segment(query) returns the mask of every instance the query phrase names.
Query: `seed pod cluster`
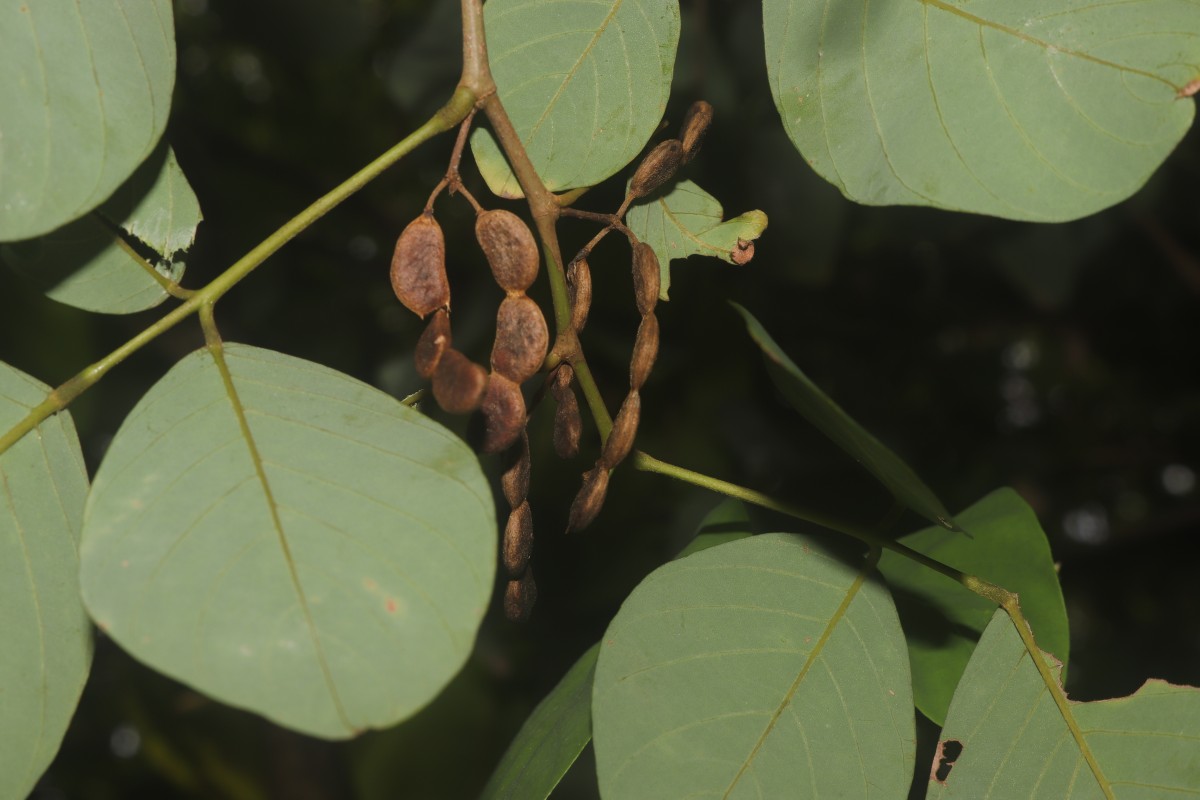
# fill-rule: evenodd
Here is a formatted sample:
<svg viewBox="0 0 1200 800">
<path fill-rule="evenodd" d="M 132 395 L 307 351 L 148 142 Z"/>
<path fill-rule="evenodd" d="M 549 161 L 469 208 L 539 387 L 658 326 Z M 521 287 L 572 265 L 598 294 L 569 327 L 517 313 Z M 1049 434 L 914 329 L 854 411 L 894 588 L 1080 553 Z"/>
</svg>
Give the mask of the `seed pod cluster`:
<svg viewBox="0 0 1200 800">
<path fill-rule="evenodd" d="M 504 606 L 506 617 L 513 621 L 523 621 L 529 618 L 536 596 L 536 589 L 530 565 L 533 542 L 532 514 L 527 498 L 530 480 L 530 454 L 527 434 L 523 427 L 519 432 L 517 444 L 507 450 L 505 467 L 501 475 L 502 490 L 511 510 L 505 527 L 501 548 L 501 560 L 509 581 L 506 588 Z"/>
<path fill-rule="evenodd" d="M 705 101 L 696 101 L 690 108 L 684 118 L 680 131 L 680 139 L 682 146 L 682 162 L 686 164 L 698 153 L 705 135 L 713 117 L 713 107 Z"/>
<path fill-rule="evenodd" d="M 609 480 L 609 470 L 603 466 L 598 464 L 583 475 L 582 485 L 571 506 L 568 518 L 568 532 L 581 530 L 589 525 L 597 516 L 603 505 Z"/>
<path fill-rule="evenodd" d="M 661 186 L 674 175 L 683 161 L 684 150 L 682 142 L 678 139 L 671 139 L 660 143 L 648 153 L 639 165 L 631 179 L 627 193 L 634 198 L 640 198 L 649 194 Z"/>
<path fill-rule="evenodd" d="M 551 383 L 551 391 L 556 403 L 556 409 L 553 430 L 553 443 L 556 454 L 561 458 L 566 459 L 574 458 L 578 454 L 582 430 L 582 419 L 577 399 L 572 388 L 574 371 L 571 365 L 564 362 L 555 370 Z"/>
<path fill-rule="evenodd" d="M 480 449 L 484 454 L 494 454 L 502 452 L 512 446 L 524 431 L 526 422 L 526 406 L 520 385 L 501 374 L 493 372 L 489 377 L 480 408 L 484 421 L 484 434 Z"/>
<path fill-rule="evenodd" d="M 475 228 L 477 240 L 484 252 L 496 281 L 509 294 L 523 294 L 534 282 L 538 273 L 539 261 L 537 246 L 532 233 L 526 224 L 514 213 L 501 209 L 482 212 L 477 216 Z"/>
<path fill-rule="evenodd" d="M 569 264 L 566 273 L 571 309 L 571 321 L 572 327 L 577 334 L 582 331 L 586 323 L 592 299 L 592 286 L 590 269 L 586 258 L 578 258 Z"/>
<path fill-rule="evenodd" d="M 537 589 L 534 580 L 532 570 L 526 569 L 525 573 L 519 578 L 509 580 L 506 588 L 504 602 L 505 615 L 510 620 L 516 622 L 523 622 L 528 620 L 537 598 Z"/>
<path fill-rule="evenodd" d="M 398 238 L 391 263 L 390 274 L 392 286 L 397 297 L 405 306 L 422 318 L 438 308 L 448 308 L 450 303 L 450 289 L 445 266 L 445 242 L 441 228 L 430 211 L 420 215 L 407 226 Z"/>
</svg>

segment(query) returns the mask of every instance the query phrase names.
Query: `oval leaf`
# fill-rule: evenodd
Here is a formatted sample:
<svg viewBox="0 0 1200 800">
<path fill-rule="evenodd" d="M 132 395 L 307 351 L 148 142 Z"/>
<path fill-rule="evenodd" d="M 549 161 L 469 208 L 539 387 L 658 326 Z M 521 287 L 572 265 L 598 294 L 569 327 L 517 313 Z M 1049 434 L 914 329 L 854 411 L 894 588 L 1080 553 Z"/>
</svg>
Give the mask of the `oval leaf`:
<svg viewBox="0 0 1200 800">
<path fill-rule="evenodd" d="M 54 300 L 82 309 L 104 313 L 131 313 L 156 306 L 168 296 L 164 283 L 180 281 L 185 265 L 176 255 L 191 246 L 202 217 L 196 197 L 170 149 L 163 145 L 155 156 L 147 160 L 109 200 L 80 219 L 41 237 L 0 247 L 0 258 Z M 134 249 L 142 245 L 158 254 L 153 265 Z"/>
<path fill-rule="evenodd" d="M 76 707 L 89 671 L 92 651 L 91 629 L 79 595 L 77 550 L 88 481 L 71 415 L 61 412 L 49 418 L 0 455 L 0 626 L 5 642 L 0 651 L 0 797 L 25 798 L 55 756 Z M 51 388 L 0 362 L 0 430 L 7 430 L 45 399 Z"/>
<path fill-rule="evenodd" d="M 691 181 L 682 181 L 674 185 L 667 193 L 631 207 L 626 216 L 626 223 L 635 234 L 654 248 L 659 261 L 661 273 L 660 299 L 667 300 L 670 281 L 670 261 L 698 254 L 719 258 L 729 263 L 746 263 L 746 247 L 740 243 L 756 240 L 767 226 L 767 216 L 756 209 L 726 221 L 722 207 L 716 199 Z"/>
<path fill-rule="evenodd" d="M 489 61 L 501 100 L 542 181 L 553 191 L 594 185 L 615 174 L 636 157 L 655 130 L 667 104 L 679 32 L 678 0 L 607 0 L 585 3 L 562 3 L 555 0 L 491 0 L 484 5 Z M 521 197 L 521 190 L 490 132 L 479 128 L 471 137 L 472 149 L 482 174 L 492 192 L 504 197 Z"/>
<path fill-rule="evenodd" d="M 175 48 L 172 9 L 169 0 L 95 0 L 79 3 L 2 0 L 0 8 L 0 102 L 0 242 L 42 235 L 90 211 L 110 196 L 152 151 L 166 126 L 175 78 Z"/>
<path fill-rule="evenodd" d="M 829 3 L 812 0 L 764 0 L 764 29 L 769 80 L 778 110 L 792 142 L 816 171 L 854 201 L 870 204 L 916 204 L 1025 220 L 1060 221 L 1084 216 L 1119 202 L 1140 188 L 1187 131 L 1194 115 L 1194 102 L 1181 96 L 1186 84 L 1200 76 L 1200 17 L 1194 4 L 1183 0 L 1130 0 L 1118 3 L 1078 3 L 1067 0 L 978 0 L 972 2 L 885 0 L 868 4 Z"/>
<path fill-rule="evenodd" d="M 183 359 L 145 395 L 120 428 L 96 476 L 84 523 L 82 581 L 85 601 L 94 620 L 135 657 L 231 705 L 247 708 L 291 728 L 332 739 L 391 724 L 414 713 L 440 691 L 465 661 L 489 600 L 495 565 L 496 522 L 488 486 L 472 452 L 450 432 L 380 391 L 319 365 L 249 346 L 227 345 L 222 359 L 203 349 Z"/>
<path fill-rule="evenodd" d="M 746 309 L 733 302 L 734 308 L 744 317 L 750 335 L 763 351 L 772 380 L 794 408 L 884 484 L 897 500 L 919 514 L 942 526 L 953 530 L 957 529 L 951 516 L 942 503 L 907 464 L 855 421 L 805 375 L 778 346 L 762 326 Z"/>
<path fill-rule="evenodd" d="M 993 492 L 957 516 L 957 521 L 972 537 L 961 536 L 936 526 L 899 538 L 899 542 L 946 565 L 1004 587 L 1020 595 L 1022 609 L 1041 646 L 1065 664 L 1069 654 L 1068 622 L 1062 593 L 1047 540 L 1032 509 L 1010 488 Z M 885 550 L 879 567 L 892 589 L 907 632 L 916 706 L 935 723 L 942 724 L 954 691 L 980 635 L 991 620 L 996 605 L 956 583 L 907 558 Z"/>
<path fill-rule="evenodd" d="M 914 722 L 903 634 L 887 591 L 869 577 L 869 565 L 849 565 L 800 535 L 768 534 L 712 547 L 657 569 L 633 591 L 605 633 L 597 666 L 593 702 L 594 740 L 601 793 L 606 798 L 745 797 L 902 797 L 908 788 L 914 756 Z"/>
<path fill-rule="evenodd" d="M 1049 664 L 1053 686 L 1046 684 L 1005 612 L 997 610 L 982 636 L 954 696 L 931 773 L 927 798 L 1005 797 L 1054 800 L 1091 797 L 1177 797 L 1200 794 L 1200 689 L 1150 680 L 1130 697 L 1085 703 L 1067 701 L 1065 713 L 1056 703 L 1052 692 L 1062 696 L 1057 663 Z"/>
</svg>

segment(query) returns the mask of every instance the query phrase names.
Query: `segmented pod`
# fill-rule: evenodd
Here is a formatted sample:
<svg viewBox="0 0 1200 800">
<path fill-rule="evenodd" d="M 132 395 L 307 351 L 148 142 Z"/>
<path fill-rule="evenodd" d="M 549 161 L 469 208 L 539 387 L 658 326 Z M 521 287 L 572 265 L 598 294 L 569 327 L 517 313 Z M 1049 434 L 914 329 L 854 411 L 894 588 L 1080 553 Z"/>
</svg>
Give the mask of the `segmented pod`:
<svg viewBox="0 0 1200 800">
<path fill-rule="evenodd" d="M 584 475 L 582 485 L 571 506 L 568 518 L 568 532 L 581 530 L 587 527 L 596 517 L 603 506 L 609 479 L 608 469 L 598 464 Z"/>
<path fill-rule="evenodd" d="M 529 618 L 537 598 L 537 590 L 531 569 L 527 569 L 521 578 L 508 581 L 506 588 L 504 602 L 505 615 L 511 622 L 524 622 Z"/>
<path fill-rule="evenodd" d="M 592 299 L 592 286 L 590 268 L 586 259 L 579 259 L 569 263 L 566 275 L 568 284 L 571 309 L 571 325 L 576 333 L 581 332 L 586 323 Z"/>
<path fill-rule="evenodd" d="M 644 316 L 652 312 L 658 300 L 661 282 L 661 276 L 658 258 L 651 246 L 644 242 L 638 242 L 633 247 L 632 270 L 636 305 L 639 313 Z"/>
<path fill-rule="evenodd" d="M 681 125 L 680 138 L 682 145 L 682 163 L 686 163 L 692 159 L 700 149 L 705 135 L 713 117 L 713 108 L 708 102 L 700 100 L 694 103 L 689 109 Z"/>
<path fill-rule="evenodd" d="M 414 361 L 417 372 L 424 378 L 430 378 L 436 369 L 443 352 L 452 345 L 452 341 L 449 314 L 445 309 L 438 309 L 434 313 L 417 343 L 414 350 Z"/>
<path fill-rule="evenodd" d="M 501 485 L 504 496 L 511 507 L 515 507 L 526 501 L 530 483 L 530 472 L 531 462 L 527 432 L 523 429 L 519 437 L 519 445 L 509 450 L 501 477 Z"/>
<path fill-rule="evenodd" d="M 533 235 L 526 223 L 518 216 L 504 209 L 497 209 L 480 213 L 476 220 L 475 230 L 477 239 L 486 256 L 497 283 L 508 293 L 522 293 L 532 285 L 536 278 L 539 266 L 538 249 Z"/>
<path fill-rule="evenodd" d="M 541 368 L 549 346 L 549 331 L 544 317 L 536 302 L 525 296 L 511 296 L 502 301 L 498 310 L 496 336 L 491 356 L 491 363 L 494 371 L 519 384 L 531 377 Z"/>
<path fill-rule="evenodd" d="M 520 578 L 526 570 L 531 556 L 533 541 L 533 530 L 531 508 L 526 500 L 517 506 L 513 507 L 506 524 L 502 549 L 502 562 L 510 578 Z"/>
<path fill-rule="evenodd" d="M 489 377 L 480 408 L 484 421 L 484 434 L 480 449 L 483 454 L 494 454 L 506 450 L 516 442 L 526 425 L 526 406 L 520 386 L 499 373 L 492 373 Z"/>
<path fill-rule="evenodd" d="M 398 237 L 391 264 L 390 275 L 392 286 L 397 297 L 405 306 L 422 318 L 436 309 L 448 307 L 450 303 L 450 289 L 445 266 L 445 244 L 442 230 L 431 213 L 424 213 L 410 223 Z"/>
<path fill-rule="evenodd" d="M 567 459 L 573 458 L 578 454 L 582 431 L 582 418 L 576 396 L 572 388 L 574 372 L 570 364 L 563 363 L 556 369 L 551 387 L 551 391 L 556 401 L 556 409 L 553 430 L 553 444 L 555 452 L 560 458 Z"/>
<path fill-rule="evenodd" d="M 683 146 L 679 139 L 672 139 L 662 142 L 649 152 L 635 171 L 628 189 L 630 195 L 636 198 L 642 197 L 652 192 L 672 177 L 682 162 Z"/>
<path fill-rule="evenodd" d="M 657 319 L 654 313 L 649 313 L 642 317 L 634 343 L 630 365 L 630 385 L 632 389 L 639 390 L 648 378 L 656 359 L 659 346 L 659 328 Z"/>
<path fill-rule="evenodd" d="M 614 468 L 624 460 L 632 449 L 640 417 L 640 393 L 636 390 L 631 390 L 626 397 L 614 421 L 613 426 L 603 448 L 599 463 L 608 469 Z"/>
<path fill-rule="evenodd" d="M 434 396 L 440 407 L 448 413 L 459 414 L 469 413 L 479 407 L 485 392 L 488 381 L 488 374 L 486 370 L 453 348 L 445 348 L 432 377 L 432 387 Z"/>
</svg>

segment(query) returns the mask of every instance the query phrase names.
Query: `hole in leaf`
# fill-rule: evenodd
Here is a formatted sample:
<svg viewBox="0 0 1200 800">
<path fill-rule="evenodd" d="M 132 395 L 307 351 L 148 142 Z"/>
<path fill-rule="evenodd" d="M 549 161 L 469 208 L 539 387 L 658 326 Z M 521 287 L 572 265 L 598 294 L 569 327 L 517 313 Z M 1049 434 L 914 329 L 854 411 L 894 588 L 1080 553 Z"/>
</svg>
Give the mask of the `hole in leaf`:
<svg viewBox="0 0 1200 800">
<path fill-rule="evenodd" d="M 944 786 L 954 764 L 961 755 L 964 747 L 959 740 L 940 740 L 933 762 L 934 766 L 930 779 Z"/>
</svg>

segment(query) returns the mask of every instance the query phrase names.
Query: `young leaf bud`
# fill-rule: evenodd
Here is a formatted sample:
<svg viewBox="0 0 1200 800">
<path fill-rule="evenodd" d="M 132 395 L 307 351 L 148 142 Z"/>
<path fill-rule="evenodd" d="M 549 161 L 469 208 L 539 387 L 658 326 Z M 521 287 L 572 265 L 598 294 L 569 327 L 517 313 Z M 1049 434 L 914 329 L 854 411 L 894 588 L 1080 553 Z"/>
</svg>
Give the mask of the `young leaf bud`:
<svg viewBox="0 0 1200 800">
<path fill-rule="evenodd" d="M 520 436 L 518 445 L 509 450 L 506 456 L 505 467 L 501 475 L 501 484 L 503 493 L 510 507 L 516 507 L 526 500 L 528 493 L 530 481 L 530 470 L 531 462 L 527 432 L 523 429 Z"/>
<path fill-rule="evenodd" d="M 504 533 L 502 552 L 502 562 L 510 578 L 518 578 L 526 571 L 532 550 L 533 536 L 532 514 L 527 501 L 513 508 L 508 518 Z"/>
<path fill-rule="evenodd" d="M 479 450 L 486 455 L 502 452 L 514 444 L 526 426 L 526 405 L 519 385 L 498 373 L 492 373 L 489 378 L 480 409 L 484 419 L 485 429 L 483 440 Z"/>
<path fill-rule="evenodd" d="M 580 259 L 569 263 L 566 275 L 570 297 L 572 327 L 576 333 L 581 332 L 586 323 L 592 299 L 592 286 L 590 268 L 586 259 Z"/>
<path fill-rule="evenodd" d="M 390 279 L 396 296 L 408 308 L 422 318 L 435 309 L 448 307 L 450 302 L 450 289 L 445 267 L 445 244 L 442 230 L 431 213 L 425 213 L 413 220 L 398 237 L 391 264 Z"/>
<path fill-rule="evenodd" d="M 606 441 L 599 462 L 607 469 L 614 468 L 625 459 L 632 448 L 638 425 L 640 414 L 640 393 L 636 390 L 631 390 L 626 397 L 614 421 L 613 426 Z"/>
<path fill-rule="evenodd" d="M 536 302 L 525 296 L 511 296 L 503 300 L 497 312 L 497 330 L 491 357 L 491 363 L 494 371 L 519 384 L 531 377 L 541 368 L 549 346 L 549 333 L 545 319 Z"/>
<path fill-rule="evenodd" d="M 644 316 L 652 312 L 658 300 L 661 278 L 659 263 L 657 256 L 650 245 L 644 242 L 638 242 L 633 248 L 632 270 L 636 304 L 639 313 Z"/>
<path fill-rule="evenodd" d="M 449 314 L 445 309 L 438 309 L 434 313 L 416 345 L 414 351 L 414 361 L 417 372 L 424 378 L 430 378 L 435 371 L 442 354 L 452 343 Z"/>
<path fill-rule="evenodd" d="M 713 117 L 713 107 L 705 101 L 696 101 L 691 107 L 685 116 L 681 128 L 680 137 L 683 153 L 682 162 L 687 163 L 696 155 L 700 148 L 704 137 Z"/>
<path fill-rule="evenodd" d="M 581 530 L 591 524 L 603 506 L 609 479 L 608 469 L 600 464 L 584 474 L 582 485 L 571 506 L 568 519 L 568 532 Z"/>
<path fill-rule="evenodd" d="M 532 570 L 527 569 L 521 578 L 509 581 L 506 588 L 504 602 L 505 615 L 511 622 L 525 622 L 530 615 L 537 598 L 537 589 L 533 577 Z"/>
<path fill-rule="evenodd" d="M 537 276 L 539 265 L 538 249 L 532 233 L 524 221 L 514 213 L 501 209 L 496 209 L 478 214 L 475 227 L 476 237 L 486 256 L 496 281 L 507 293 L 522 293 L 532 285 Z"/>
<path fill-rule="evenodd" d="M 659 144 L 644 158 L 631 179 L 628 191 L 636 199 L 651 193 L 672 177 L 682 162 L 683 144 L 677 139 L 670 139 Z"/>
<path fill-rule="evenodd" d="M 443 353 L 433 374 L 432 383 L 433 394 L 440 407 L 448 413 L 463 414 L 473 411 L 480 406 L 488 381 L 488 374 L 486 370 L 453 348 L 446 348 Z"/>
<path fill-rule="evenodd" d="M 630 367 L 630 385 L 633 390 L 640 390 L 649 376 L 655 362 L 659 345 L 659 328 L 657 319 L 654 313 L 649 313 L 642 318 L 634 343 Z"/>
</svg>

